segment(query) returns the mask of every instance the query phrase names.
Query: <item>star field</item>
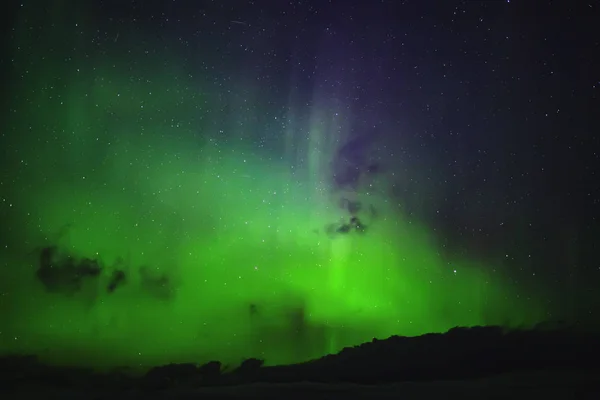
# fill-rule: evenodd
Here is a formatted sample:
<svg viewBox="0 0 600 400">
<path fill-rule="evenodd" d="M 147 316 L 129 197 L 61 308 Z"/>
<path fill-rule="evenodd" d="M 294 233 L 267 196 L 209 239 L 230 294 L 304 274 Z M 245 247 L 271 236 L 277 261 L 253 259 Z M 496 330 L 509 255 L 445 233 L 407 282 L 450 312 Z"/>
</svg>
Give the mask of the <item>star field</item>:
<svg viewBox="0 0 600 400">
<path fill-rule="evenodd" d="M 101 362 L 103 348 L 122 345 L 125 362 L 145 354 L 143 362 L 180 360 L 190 355 L 190 343 L 205 342 L 206 352 L 236 359 L 244 351 L 279 362 L 304 359 L 379 336 L 440 331 L 460 324 L 533 324 L 548 320 L 595 320 L 598 310 L 597 286 L 600 270 L 594 244 L 600 232 L 598 108 L 600 35 L 594 26 L 600 12 L 596 3 L 493 1 L 240 1 L 141 1 L 99 1 L 50 5 L 24 0 L 6 13 L 2 70 L 6 78 L 0 166 L 0 307 L 7 317 L 0 321 L 0 337 L 10 337 L 17 351 L 72 345 Z M 159 318 L 163 327 L 148 335 Z"/>
</svg>

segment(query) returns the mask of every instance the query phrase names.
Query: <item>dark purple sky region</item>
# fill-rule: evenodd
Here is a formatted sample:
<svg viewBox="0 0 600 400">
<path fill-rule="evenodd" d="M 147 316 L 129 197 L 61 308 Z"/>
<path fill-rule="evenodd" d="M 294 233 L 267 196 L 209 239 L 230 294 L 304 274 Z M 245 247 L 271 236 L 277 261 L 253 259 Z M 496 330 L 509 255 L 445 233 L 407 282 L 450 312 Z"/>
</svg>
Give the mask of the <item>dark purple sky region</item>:
<svg viewBox="0 0 600 400">
<path fill-rule="evenodd" d="M 244 139 L 259 158 L 276 160 L 284 149 L 281 139 L 290 128 L 309 134 L 312 116 L 322 111 L 321 124 L 335 126 L 330 133 L 344 138 L 329 159 L 320 161 L 331 168 L 324 180 L 330 189 L 345 192 L 363 190 L 378 179 L 387 182 L 388 201 L 397 204 L 409 219 L 429 227 L 442 254 L 487 260 L 516 284 L 543 290 L 555 315 L 597 315 L 600 270 L 596 245 L 600 236 L 600 148 L 599 97 L 600 85 L 600 7 L 596 2 L 526 1 L 293 1 L 111 1 L 84 2 L 20 2 L 4 16 L 3 41 L 5 48 L 1 66 L 5 76 L 3 129 L 0 135 L 0 239 L 12 248 L 19 236 L 12 224 L 12 200 L 28 182 L 18 149 L 24 132 L 10 124 L 14 104 L 29 100 L 19 87 L 22 75 L 38 73 L 49 91 L 65 82 L 60 69 L 99 67 L 110 68 L 111 59 L 119 58 L 136 70 L 147 71 L 130 79 L 151 81 L 161 73 L 173 87 L 170 110 L 139 123 L 143 129 L 161 123 L 186 124 L 186 141 L 200 147 L 211 140 L 203 131 L 230 139 L 241 124 L 254 126 Z M 102 129 L 111 130 L 127 118 L 106 107 L 106 115 L 118 115 L 111 120 L 98 119 Z M 302 171 L 310 160 L 298 156 L 298 171 Z M 191 84 L 201 84 L 208 102 Z M 83 61 L 69 63 L 76 53 Z M 47 59 L 50 65 L 39 66 L 39 59 Z M 82 162 L 95 162 L 83 156 Z"/>
</svg>

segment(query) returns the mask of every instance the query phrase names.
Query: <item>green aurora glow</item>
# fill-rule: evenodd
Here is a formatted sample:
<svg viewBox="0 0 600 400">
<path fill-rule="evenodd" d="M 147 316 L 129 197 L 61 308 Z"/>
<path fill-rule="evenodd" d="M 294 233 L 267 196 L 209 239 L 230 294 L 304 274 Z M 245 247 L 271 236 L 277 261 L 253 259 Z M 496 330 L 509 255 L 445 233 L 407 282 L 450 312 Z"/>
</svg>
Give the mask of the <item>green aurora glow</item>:
<svg viewBox="0 0 600 400">
<path fill-rule="evenodd" d="M 15 50 L 16 81 L 12 85 L 12 114 L 5 143 L 7 153 L 3 197 L 4 234 L 11 235 L 0 259 L 0 352 L 34 353 L 51 362 L 96 365 L 149 365 L 172 362 L 218 360 L 234 364 L 247 357 L 265 358 L 268 364 L 290 363 L 334 352 L 342 347 L 396 334 L 409 335 L 443 331 L 458 325 L 497 324 L 532 324 L 538 322 L 544 311 L 535 300 L 517 294 L 510 282 L 474 260 L 448 259 L 441 254 L 428 227 L 411 219 L 386 194 L 386 178 L 375 182 L 376 191 L 352 194 L 375 206 L 379 215 L 365 235 L 347 235 L 332 239 L 323 233 L 324 224 L 345 217 L 336 205 L 337 195 L 326 189 L 327 165 L 342 138 L 344 109 L 331 104 L 326 93 L 315 93 L 311 114 L 294 106 L 276 123 L 258 87 L 240 74 L 235 94 L 222 94 L 177 66 L 178 60 L 162 62 L 172 54 L 119 56 L 125 32 L 111 50 L 92 57 L 79 50 L 46 50 L 59 38 L 71 37 L 64 26 L 37 43 L 21 28 L 16 46 L 29 49 L 30 55 Z M 78 257 L 99 258 L 107 268 L 97 282 L 73 296 L 46 293 L 36 278 L 36 249 L 53 244 Z M 170 298 L 159 298 L 143 287 L 138 270 L 144 264 L 156 274 L 167 274 L 174 290 Z M 105 292 L 108 276 L 117 263 L 127 272 L 128 283 L 111 294 Z M 273 138 L 266 147 L 256 146 L 261 133 Z M 257 105 L 248 108 L 242 99 L 255 99 Z M 71 60 L 64 64 L 65 51 Z"/>
</svg>

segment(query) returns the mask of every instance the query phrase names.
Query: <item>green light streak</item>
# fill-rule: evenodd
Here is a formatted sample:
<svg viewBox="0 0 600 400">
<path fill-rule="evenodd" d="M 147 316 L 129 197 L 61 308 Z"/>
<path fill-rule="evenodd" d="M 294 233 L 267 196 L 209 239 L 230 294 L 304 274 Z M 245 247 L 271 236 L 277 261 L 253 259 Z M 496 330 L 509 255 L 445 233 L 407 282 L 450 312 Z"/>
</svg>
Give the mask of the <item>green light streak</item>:
<svg viewBox="0 0 600 400">
<path fill-rule="evenodd" d="M 299 116 L 278 133 L 281 155 L 252 147 L 252 136 L 265 127 L 244 123 L 253 113 L 236 109 L 219 113 L 222 103 L 201 81 L 191 80 L 177 70 L 139 63 L 137 69 L 117 59 L 100 65 L 77 60 L 79 68 L 60 67 L 38 58 L 30 75 L 21 80 L 12 125 L 14 134 L 8 141 L 12 163 L 19 166 L 5 201 L 10 202 L 11 244 L 1 257 L 0 352 L 35 353 L 55 363 L 75 362 L 101 366 L 154 364 L 218 359 L 231 364 L 249 357 L 265 358 L 269 364 L 296 362 L 336 351 L 343 347 L 394 334 L 411 335 L 443 331 L 457 325 L 536 323 L 543 311 L 533 300 L 519 299 L 506 279 L 475 263 L 441 259 L 426 227 L 408 219 L 384 194 L 355 194 L 377 206 L 379 217 L 364 236 L 348 235 L 332 239 L 323 233 L 323 225 L 344 218 L 325 182 L 323 172 L 335 148 L 336 122 L 329 117 L 339 110 L 324 105 L 304 123 Z M 53 244 L 78 257 L 99 258 L 105 267 L 102 276 L 71 297 L 47 293 L 35 277 L 37 259 L 32 250 Z M 173 289 L 171 297 L 161 298 L 144 284 L 139 268 L 145 265 L 156 278 L 166 274 Z M 105 290 L 113 269 L 125 269 L 128 283 L 110 295 Z M 239 114 L 239 129 L 234 136 L 220 132 L 219 121 L 234 121 Z"/>
</svg>

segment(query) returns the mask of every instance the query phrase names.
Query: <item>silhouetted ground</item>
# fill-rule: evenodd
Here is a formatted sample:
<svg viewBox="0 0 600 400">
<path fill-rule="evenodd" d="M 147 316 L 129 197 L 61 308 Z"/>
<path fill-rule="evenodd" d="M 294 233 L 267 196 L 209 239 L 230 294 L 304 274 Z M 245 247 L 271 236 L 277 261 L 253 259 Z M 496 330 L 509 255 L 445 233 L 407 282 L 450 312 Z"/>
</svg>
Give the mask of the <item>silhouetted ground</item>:
<svg viewBox="0 0 600 400">
<path fill-rule="evenodd" d="M 345 349 L 341 353 L 305 363 L 286 366 L 263 367 L 260 360 L 247 360 L 234 371 L 223 373 L 219 361 L 199 366 L 188 364 L 172 364 L 151 369 L 144 376 L 138 377 L 120 372 L 100 373 L 85 369 L 44 366 L 33 357 L 12 356 L 0 359 L 1 392 L 28 398 L 38 393 L 47 398 L 73 398 L 94 393 L 94 398 L 137 397 L 191 397 L 228 398 L 283 396 L 290 398 L 321 398 L 346 396 L 377 398 L 399 396 L 422 399 L 431 396 L 447 398 L 515 398 L 548 395 L 570 398 L 584 398 L 600 394 L 600 377 L 598 364 L 600 352 L 600 335 L 571 328 L 506 331 L 498 327 L 478 327 L 474 328 L 455 328 L 444 334 L 432 334 L 410 338 L 397 336 Z"/>
</svg>

